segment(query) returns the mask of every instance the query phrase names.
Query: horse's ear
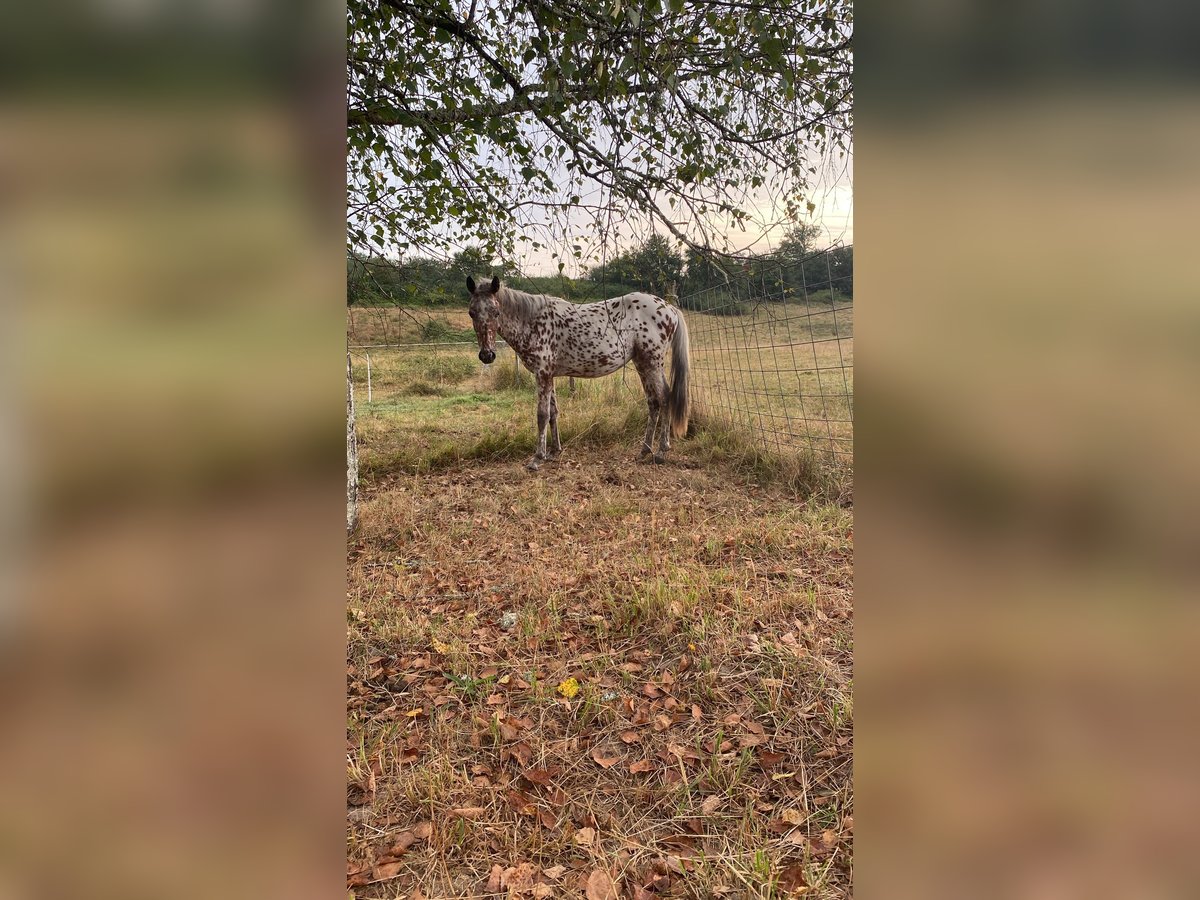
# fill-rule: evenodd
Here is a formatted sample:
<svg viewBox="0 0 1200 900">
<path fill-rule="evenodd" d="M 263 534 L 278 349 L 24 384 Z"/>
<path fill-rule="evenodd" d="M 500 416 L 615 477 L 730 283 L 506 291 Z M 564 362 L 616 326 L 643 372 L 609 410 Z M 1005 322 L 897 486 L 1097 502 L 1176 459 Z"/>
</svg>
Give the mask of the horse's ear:
<svg viewBox="0 0 1200 900">
<path fill-rule="evenodd" d="M 491 283 L 491 293 L 498 293 L 500 285 L 500 280 L 498 276 L 494 276 Z"/>
<path fill-rule="evenodd" d="M 467 288 L 469 293 L 474 293 L 476 289 L 476 285 L 473 277 L 469 276 L 466 278 L 466 282 Z"/>
</svg>

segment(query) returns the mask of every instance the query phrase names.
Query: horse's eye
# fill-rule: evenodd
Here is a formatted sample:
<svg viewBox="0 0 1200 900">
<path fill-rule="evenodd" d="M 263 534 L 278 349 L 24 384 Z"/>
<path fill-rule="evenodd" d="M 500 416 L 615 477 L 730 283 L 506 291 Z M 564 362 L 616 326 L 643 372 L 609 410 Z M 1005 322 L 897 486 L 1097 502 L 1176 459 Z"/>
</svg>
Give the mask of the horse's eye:
<svg viewBox="0 0 1200 900">
<path fill-rule="evenodd" d="M 473 320 L 476 316 L 476 313 L 473 309 L 469 311 L 469 315 Z"/>
</svg>

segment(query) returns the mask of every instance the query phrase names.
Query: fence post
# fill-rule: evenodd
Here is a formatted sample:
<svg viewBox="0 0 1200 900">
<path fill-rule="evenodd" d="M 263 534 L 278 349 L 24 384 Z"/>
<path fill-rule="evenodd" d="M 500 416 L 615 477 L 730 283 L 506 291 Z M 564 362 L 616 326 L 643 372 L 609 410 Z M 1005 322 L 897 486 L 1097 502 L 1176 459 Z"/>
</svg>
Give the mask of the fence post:
<svg viewBox="0 0 1200 900">
<path fill-rule="evenodd" d="M 369 352 L 366 353 L 367 371 L 367 389 L 368 395 L 367 397 L 368 403 L 372 403 L 372 386 L 371 363 L 371 357 Z"/>
</svg>

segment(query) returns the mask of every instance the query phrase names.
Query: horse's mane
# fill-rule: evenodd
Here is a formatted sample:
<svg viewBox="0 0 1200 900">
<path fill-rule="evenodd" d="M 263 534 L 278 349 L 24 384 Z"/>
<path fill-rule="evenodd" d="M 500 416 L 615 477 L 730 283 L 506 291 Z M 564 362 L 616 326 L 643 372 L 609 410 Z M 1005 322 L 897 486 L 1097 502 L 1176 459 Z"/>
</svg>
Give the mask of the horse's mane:
<svg viewBox="0 0 1200 900">
<path fill-rule="evenodd" d="M 537 317 L 545 308 L 553 298 L 543 294 L 536 295 L 501 285 L 498 295 L 499 300 L 503 306 L 523 320 L 531 320 Z"/>
</svg>

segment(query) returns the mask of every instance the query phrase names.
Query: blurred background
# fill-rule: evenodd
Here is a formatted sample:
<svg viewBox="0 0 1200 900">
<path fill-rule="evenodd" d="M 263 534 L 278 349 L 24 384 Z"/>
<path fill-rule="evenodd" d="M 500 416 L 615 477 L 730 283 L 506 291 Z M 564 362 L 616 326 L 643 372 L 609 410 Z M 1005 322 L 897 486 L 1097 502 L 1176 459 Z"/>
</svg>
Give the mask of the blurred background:
<svg viewBox="0 0 1200 900">
<path fill-rule="evenodd" d="M 3 381 L 3 560 L 0 795 L 0 896 L 336 897 L 342 888 L 343 541 L 344 201 L 343 9 L 336 3 L 108 1 L 8 5 L 0 15 L 0 293 Z"/>
<path fill-rule="evenodd" d="M 1197 836 L 1196 634 L 1200 532 L 1197 528 L 1197 389 L 1200 385 L 1200 273 L 1194 261 L 1200 189 L 1200 67 L 1197 7 L 1178 3 L 970 3 L 927 0 L 910 4 L 863 3 L 858 7 L 856 232 L 859 251 L 856 612 L 857 890 L 870 897 L 1184 897 L 1200 891 Z"/>
</svg>

